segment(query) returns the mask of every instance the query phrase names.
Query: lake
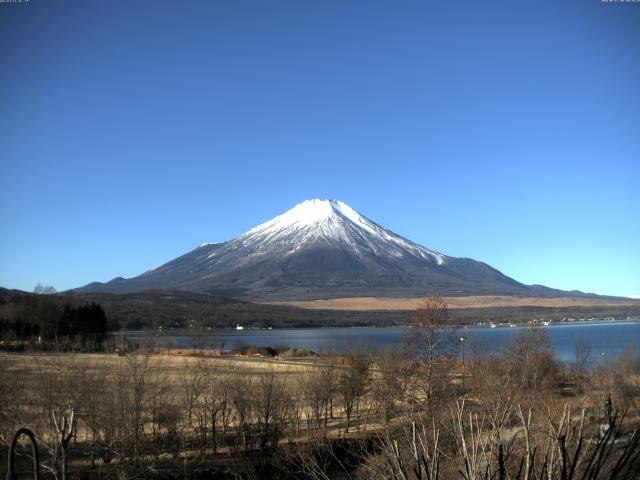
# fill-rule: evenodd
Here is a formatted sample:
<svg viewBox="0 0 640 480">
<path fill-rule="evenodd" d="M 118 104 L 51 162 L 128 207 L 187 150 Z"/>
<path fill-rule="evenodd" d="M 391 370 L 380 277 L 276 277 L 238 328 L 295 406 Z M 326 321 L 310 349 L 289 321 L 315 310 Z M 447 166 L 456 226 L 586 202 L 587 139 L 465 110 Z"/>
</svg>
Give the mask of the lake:
<svg viewBox="0 0 640 480">
<path fill-rule="evenodd" d="M 407 327 L 357 327 L 353 328 L 339 327 L 334 328 L 283 329 L 265 330 L 225 330 L 209 332 L 205 342 L 205 348 L 215 346 L 220 339 L 224 340 L 226 349 L 231 349 L 237 341 L 241 340 L 252 346 L 285 346 L 309 349 L 320 353 L 334 347 L 337 351 L 343 351 L 351 344 L 365 344 L 377 349 L 388 347 L 400 347 Z M 567 323 L 536 327 L 546 331 L 556 355 L 561 361 L 571 361 L 573 357 L 573 347 L 579 341 L 584 340 L 590 344 L 595 358 L 617 358 L 628 345 L 633 345 L 640 353 L 640 322 L 607 322 Z M 466 337 L 465 348 L 468 355 L 474 348 L 489 353 L 498 351 L 509 344 L 516 336 L 528 327 L 499 327 L 495 328 L 481 327 L 469 327 L 456 331 L 456 337 Z M 194 339 L 183 332 L 165 332 L 156 335 L 158 345 L 164 346 L 164 339 L 171 337 L 172 348 L 191 348 Z M 127 332 L 125 335 L 133 340 L 141 336 L 144 332 Z"/>
</svg>

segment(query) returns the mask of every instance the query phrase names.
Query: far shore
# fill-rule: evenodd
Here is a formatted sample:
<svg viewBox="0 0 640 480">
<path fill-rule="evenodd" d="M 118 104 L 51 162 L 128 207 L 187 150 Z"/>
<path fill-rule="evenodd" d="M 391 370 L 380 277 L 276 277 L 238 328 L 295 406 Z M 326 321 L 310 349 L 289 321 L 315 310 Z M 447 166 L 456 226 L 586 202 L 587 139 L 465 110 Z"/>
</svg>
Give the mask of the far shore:
<svg viewBox="0 0 640 480">
<path fill-rule="evenodd" d="M 606 297 L 602 298 L 580 297 L 530 297 L 508 296 L 451 296 L 445 297 L 449 309 L 495 308 L 502 307 L 602 307 L 625 306 L 640 306 L 640 299 Z M 349 297 L 347 298 L 338 298 L 314 300 L 259 302 L 263 304 L 296 306 L 304 309 L 317 310 L 368 311 L 414 310 L 425 297 Z"/>
<path fill-rule="evenodd" d="M 538 322 L 526 321 L 528 322 L 494 322 L 495 328 L 524 328 L 537 326 L 544 327 L 591 324 L 615 324 L 640 323 L 640 317 L 633 318 L 615 318 L 611 319 L 599 318 L 578 319 L 565 321 L 559 320 L 550 320 L 548 325 Z M 206 331 L 205 335 L 238 335 L 244 332 L 271 331 L 318 329 L 368 329 L 372 328 L 383 329 L 410 328 L 409 323 L 390 326 L 380 326 L 376 325 L 364 326 L 322 326 L 269 328 L 251 327 L 246 327 L 241 330 L 234 328 L 213 328 Z M 132 334 L 162 336 L 165 335 L 175 335 L 194 336 L 185 329 L 172 329 L 170 330 L 157 331 L 151 330 L 126 330 L 112 331 L 107 333 L 111 336 Z M 481 322 L 465 324 L 455 325 L 454 328 L 459 329 L 490 329 L 492 322 L 486 321 Z M 179 350 L 189 350 L 187 349 L 176 349 Z"/>
</svg>

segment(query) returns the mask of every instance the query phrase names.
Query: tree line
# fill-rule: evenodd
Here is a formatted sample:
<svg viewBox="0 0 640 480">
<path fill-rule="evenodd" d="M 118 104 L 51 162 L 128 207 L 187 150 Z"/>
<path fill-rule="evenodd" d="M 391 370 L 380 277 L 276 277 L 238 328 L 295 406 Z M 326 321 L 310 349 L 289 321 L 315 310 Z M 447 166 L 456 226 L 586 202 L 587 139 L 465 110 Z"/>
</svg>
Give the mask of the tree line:
<svg viewBox="0 0 640 480">
<path fill-rule="evenodd" d="M 94 351 L 100 349 L 108 330 L 108 321 L 104 310 L 100 304 L 93 302 L 83 305 L 74 305 L 66 302 L 64 298 L 59 298 L 49 295 L 36 295 L 24 294 L 14 296 L 10 302 L 0 305 L 0 339 L 5 348 L 22 346 L 27 343 L 39 345 L 45 347 Z"/>
</svg>

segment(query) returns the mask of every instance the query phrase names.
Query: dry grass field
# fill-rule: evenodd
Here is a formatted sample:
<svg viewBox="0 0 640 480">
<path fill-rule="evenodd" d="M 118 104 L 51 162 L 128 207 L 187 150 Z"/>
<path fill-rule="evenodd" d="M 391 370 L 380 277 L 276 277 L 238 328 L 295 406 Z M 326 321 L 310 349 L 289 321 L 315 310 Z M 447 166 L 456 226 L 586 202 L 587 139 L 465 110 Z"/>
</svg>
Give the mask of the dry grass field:
<svg viewBox="0 0 640 480">
<path fill-rule="evenodd" d="M 196 355 L 187 350 L 168 353 L 162 349 L 159 353 L 148 356 L 148 363 L 146 367 L 151 375 L 150 381 L 160 376 L 167 385 L 177 385 L 191 369 L 198 367 L 224 374 L 231 374 L 246 377 L 258 376 L 266 371 L 278 374 L 286 374 L 286 378 L 292 378 L 314 368 L 313 359 L 289 360 L 277 360 L 266 358 L 255 358 L 226 356 L 222 357 L 203 354 Z M 4 371 L 16 373 L 24 380 L 33 379 L 44 370 L 80 370 L 88 374 L 99 372 L 104 373 L 115 372 L 126 363 L 125 357 L 107 353 L 60 353 L 16 354 L 2 353 L 0 357 Z"/>
<path fill-rule="evenodd" d="M 604 307 L 627 306 L 640 306 L 640 301 L 635 299 L 592 298 L 570 297 L 545 298 L 533 297 L 502 296 L 463 296 L 459 297 L 445 297 L 448 307 L 452 309 L 487 308 L 512 307 Z M 378 297 L 353 297 L 303 301 L 269 302 L 271 304 L 296 306 L 307 309 L 329 310 L 370 311 L 414 310 L 423 298 L 410 297 L 400 298 Z"/>
</svg>

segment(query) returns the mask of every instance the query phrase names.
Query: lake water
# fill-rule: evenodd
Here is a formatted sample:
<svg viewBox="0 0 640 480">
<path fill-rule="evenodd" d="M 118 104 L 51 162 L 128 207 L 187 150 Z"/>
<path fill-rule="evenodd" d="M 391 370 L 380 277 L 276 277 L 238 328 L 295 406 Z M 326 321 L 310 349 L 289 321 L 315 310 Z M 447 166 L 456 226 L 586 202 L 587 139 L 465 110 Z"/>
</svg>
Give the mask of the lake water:
<svg viewBox="0 0 640 480">
<path fill-rule="evenodd" d="M 377 349 L 387 347 L 400 347 L 407 327 L 391 327 L 385 328 L 365 327 L 349 328 L 334 328 L 283 329 L 265 330 L 226 330 L 213 332 L 206 338 L 206 348 L 216 344 L 222 338 L 225 343 L 225 349 L 231 349 L 237 341 L 241 340 L 252 346 L 270 347 L 286 345 L 290 347 L 303 348 L 319 352 L 334 348 L 338 351 L 344 351 L 349 345 L 358 344 L 370 345 Z M 538 327 L 546 331 L 556 355 L 561 361 L 571 361 L 573 357 L 573 348 L 577 342 L 583 340 L 589 343 L 592 348 L 594 358 L 617 358 L 628 345 L 633 345 L 640 353 L 640 322 L 620 322 L 610 321 L 605 322 L 558 324 Z M 486 352 L 496 352 L 508 344 L 527 327 L 499 327 L 495 328 L 479 327 L 469 327 L 456 331 L 456 337 L 466 337 L 465 348 L 468 355 L 474 348 Z M 166 337 L 171 337 L 172 348 L 190 348 L 193 344 L 193 337 L 177 332 L 157 334 L 157 342 L 162 347 Z M 133 339 L 140 336 L 142 332 L 130 332 L 125 335 Z"/>
</svg>

